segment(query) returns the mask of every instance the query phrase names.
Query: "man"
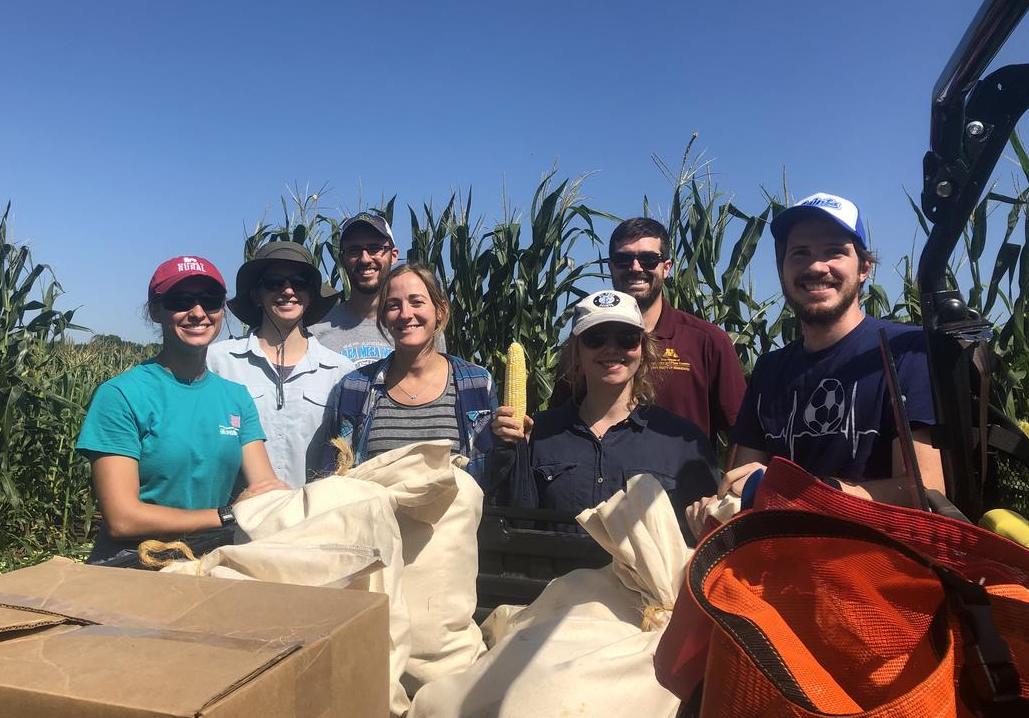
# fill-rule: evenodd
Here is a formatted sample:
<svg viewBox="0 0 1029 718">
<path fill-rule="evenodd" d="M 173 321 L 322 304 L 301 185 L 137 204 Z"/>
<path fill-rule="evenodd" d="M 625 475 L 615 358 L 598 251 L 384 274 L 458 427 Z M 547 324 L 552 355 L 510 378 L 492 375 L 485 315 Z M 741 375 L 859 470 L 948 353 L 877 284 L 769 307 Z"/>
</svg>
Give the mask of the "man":
<svg viewBox="0 0 1029 718">
<path fill-rule="evenodd" d="M 609 261 L 614 289 L 633 296 L 641 309 L 645 329 L 654 336 L 658 343 L 657 390 L 656 405 L 690 420 L 712 439 L 718 431 L 728 431 L 734 423 L 746 386 L 739 359 L 727 334 L 717 326 L 670 306 L 663 296 L 664 281 L 672 267 L 670 240 L 666 228 L 654 219 L 639 217 L 625 220 L 616 227 L 609 241 Z M 550 406 L 555 406 L 569 396 L 567 385 L 558 387 Z"/>
<path fill-rule="evenodd" d="M 398 255 L 390 226 L 384 218 L 369 212 L 361 212 L 346 220 L 340 228 L 340 259 L 349 281 L 350 295 L 347 301 L 336 306 L 319 322 L 308 328 L 322 345 L 345 356 L 358 367 L 364 366 L 387 356 L 392 352 L 392 344 L 379 330 L 376 324 L 379 287 Z"/>
<path fill-rule="evenodd" d="M 859 294 L 876 260 L 868 250 L 865 230 L 857 206 L 844 198 L 819 192 L 777 215 L 771 225 L 784 298 L 800 320 L 802 339 L 758 359 L 731 438 L 737 446 L 731 470 L 723 481 L 721 495 L 731 486 L 737 494 L 747 476 L 775 456 L 788 458 L 848 493 L 890 503 L 906 503 L 910 494 L 879 347 L 879 329 L 885 329 L 897 367 L 899 382 L 914 438 L 915 454 L 925 487 L 945 491 L 939 452 L 931 446 L 929 427 L 935 423 L 923 329 L 865 317 L 859 305 Z"/>
</svg>

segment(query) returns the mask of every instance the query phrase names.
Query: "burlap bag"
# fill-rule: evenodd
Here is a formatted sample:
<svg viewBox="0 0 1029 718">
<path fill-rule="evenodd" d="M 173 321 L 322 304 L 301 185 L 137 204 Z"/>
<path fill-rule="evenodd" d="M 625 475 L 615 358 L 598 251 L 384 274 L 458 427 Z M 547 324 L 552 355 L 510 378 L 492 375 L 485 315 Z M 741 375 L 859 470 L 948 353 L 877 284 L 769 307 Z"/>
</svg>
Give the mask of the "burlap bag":
<svg viewBox="0 0 1029 718">
<path fill-rule="evenodd" d="M 558 715 L 675 717 L 679 699 L 656 683 L 652 657 L 683 579 L 689 554 L 670 503 L 656 479 L 645 475 L 629 479 L 626 491 L 579 515 L 576 520 L 614 557 L 611 565 L 602 569 L 574 571 L 551 582 L 538 599 L 526 608 L 499 607 L 483 626 L 491 649 L 466 672 L 433 681 L 416 694 L 409 717 L 414 718 L 498 717 L 503 718 L 533 718 Z"/>
</svg>

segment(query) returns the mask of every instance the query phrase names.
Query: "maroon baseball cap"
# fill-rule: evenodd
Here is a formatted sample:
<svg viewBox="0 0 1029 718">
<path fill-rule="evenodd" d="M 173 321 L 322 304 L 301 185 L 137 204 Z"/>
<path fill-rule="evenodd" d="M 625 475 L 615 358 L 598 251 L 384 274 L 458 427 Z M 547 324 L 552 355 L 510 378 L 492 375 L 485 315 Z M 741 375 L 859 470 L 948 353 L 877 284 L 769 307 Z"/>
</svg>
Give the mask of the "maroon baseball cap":
<svg viewBox="0 0 1029 718">
<path fill-rule="evenodd" d="M 203 276 L 212 279 L 220 286 L 223 291 L 227 291 L 225 282 L 221 274 L 214 264 L 202 257 L 196 256 L 177 256 L 165 261 L 158 266 L 150 280 L 148 298 L 152 300 L 157 295 L 165 294 L 181 281 L 194 276 Z"/>
</svg>

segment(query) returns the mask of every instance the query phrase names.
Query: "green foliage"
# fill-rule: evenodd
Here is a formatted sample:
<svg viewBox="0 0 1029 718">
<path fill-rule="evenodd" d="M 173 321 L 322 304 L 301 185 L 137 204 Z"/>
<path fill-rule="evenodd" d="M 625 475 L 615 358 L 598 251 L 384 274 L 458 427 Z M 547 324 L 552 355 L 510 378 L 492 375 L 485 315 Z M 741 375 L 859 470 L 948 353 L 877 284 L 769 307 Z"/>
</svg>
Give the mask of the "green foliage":
<svg viewBox="0 0 1029 718">
<path fill-rule="evenodd" d="M 732 340 L 748 376 L 758 356 L 774 348 L 784 328 L 782 317 L 770 325 L 768 315 L 777 306 L 778 297 L 755 300 L 750 265 L 773 208 L 772 199 L 758 214 L 748 214 L 726 199 L 714 184 L 709 170 L 702 183 L 697 180 L 698 169 L 689 164 L 689 145 L 677 173 L 672 174 L 664 164 L 655 159 L 674 187 L 669 212 L 664 221 L 669 233 L 673 271 L 666 283 L 666 296 L 672 305 L 722 327 Z M 723 257 L 723 249 L 732 236 L 736 236 L 727 261 Z M 644 197 L 644 214 L 649 216 L 650 202 Z M 736 235 L 731 231 L 741 224 Z"/>
<path fill-rule="evenodd" d="M 527 359 L 527 401 L 530 408 L 544 405 L 553 390 L 562 333 L 571 316 L 571 305 L 587 293 L 580 285 L 588 278 L 602 276 L 596 271 L 586 271 L 600 260 L 601 241 L 594 230 L 594 217 L 607 216 L 581 203 L 581 180 L 565 180 L 553 188 L 555 172 L 549 172 L 535 190 L 530 212 L 529 237 L 523 244 L 521 221 L 507 217 L 481 236 L 470 222 L 471 192 L 462 207 L 455 209 L 456 194 L 437 220 L 427 205 L 422 223 L 411 208 L 413 248 L 409 259 L 431 265 L 451 300 L 453 314 L 446 331 L 448 350 L 489 368 L 496 378 L 502 377 L 507 348 L 513 340 L 523 345 Z M 577 266 L 572 254 L 576 246 L 584 240 L 598 253 L 595 261 Z"/>
<path fill-rule="evenodd" d="M 95 511 L 87 463 L 72 450 L 86 406 L 97 384 L 154 354 L 156 349 L 133 344 L 112 336 L 98 336 L 84 346 L 65 342 L 64 335 L 73 326 L 73 312 L 55 308 L 62 289 L 46 266 L 33 264 L 27 248 L 7 242 L 9 205 L 0 219 L 0 500 L 0 571 L 41 560 L 54 553 L 81 556 L 90 535 Z M 472 217 L 472 193 L 452 195 L 440 213 L 430 204 L 408 209 L 413 243 L 407 259 L 430 265 L 453 303 L 446 335 L 449 351 L 487 367 L 501 381 L 507 345 L 516 340 L 526 349 L 529 411 L 545 405 L 552 391 L 560 344 L 566 335 L 572 304 L 604 280 L 606 239 L 597 235 L 595 220 L 617 218 L 588 206 L 582 196 L 583 178 L 559 181 L 551 171 L 538 183 L 526 219 L 504 207 L 500 220 L 490 224 Z M 800 328 L 779 294 L 756 296 L 753 273 L 776 271 L 754 265 L 755 253 L 769 223 L 790 201 L 785 182 L 781 198 L 766 193 L 763 206 L 744 209 L 716 186 L 708 163 L 690 161 L 691 140 L 676 171 L 657 161 L 670 183 L 670 204 L 661 219 L 667 224 L 672 242 L 673 271 L 666 284 L 666 297 L 674 305 L 725 328 L 748 374 L 758 356 L 797 338 Z M 949 280 L 964 289 L 970 306 L 990 319 L 996 328 L 991 347 L 996 358 L 992 399 L 1012 418 L 1029 416 L 1029 192 L 1017 189 L 1009 194 L 990 191 L 975 209 Z M 339 229 L 347 217 L 322 210 L 324 187 L 315 192 L 293 188 L 282 201 L 282 223 L 259 222 L 243 241 L 244 260 L 268 241 L 293 241 L 307 245 L 331 285 L 348 292 L 339 254 Z M 921 320 L 914 262 L 930 226 L 909 195 L 920 235 L 893 268 L 878 267 L 866 287 L 862 307 L 871 315 L 917 324 Z M 1016 134 L 1010 142 L 1024 178 L 1029 182 L 1029 157 Z M 892 269 L 901 279 L 901 292 L 892 298 L 877 280 Z M 396 196 L 369 207 L 393 224 Z M 643 214 L 652 215 L 651 201 L 644 196 Z"/>
<path fill-rule="evenodd" d="M 88 401 L 97 384 L 139 360 L 141 352 L 132 345 L 106 337 L 81 347 L 64 342 L 65 331 L 82 328 L 72 324 L 73 311 L 59 311 L 55 305 L 63 291 L 47 266 L 34 264 L 27 248 L 7 241 L 10 203 L 0 218 L 0 378 L 0 510 L 0 570 L 35 561 L 55 552 L 76 554 L 79 546 L 88 540 L 94 512 L 87 465 L 72 448 Z"/>
</svg>

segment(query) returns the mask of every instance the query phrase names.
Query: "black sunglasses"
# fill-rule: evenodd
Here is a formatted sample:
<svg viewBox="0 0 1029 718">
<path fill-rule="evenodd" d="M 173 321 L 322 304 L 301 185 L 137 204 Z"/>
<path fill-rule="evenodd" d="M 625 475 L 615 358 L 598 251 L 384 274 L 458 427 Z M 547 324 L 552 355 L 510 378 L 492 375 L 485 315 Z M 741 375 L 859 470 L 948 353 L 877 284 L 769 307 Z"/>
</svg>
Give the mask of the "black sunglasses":
<svg viewBox="0 0 1029 718">
<path fill-rule="evenodd" d="M 392 248 L 391 243 L 360 245 L 350 245 L 343 248 L 343 253 L 345 257 L 352 259 L 359 259 L 365 251 L 372 257 L 382 256 Z"/>
<path fill-rule="evenodd" d="M 301 275 L 286 275 L 288 276 L 270 274 L 266 274 L 259 279 L 258 284 L 264 289 L 270 291 L 280 291 L 285 287 L 287 283 L 296 291 L 303 291 L 308 289 L 310 284 L 308 278 Z"/>
<path fill-rule="evenodd" d="M 639 262 L 640 266 L 644 269 L 649 271 L 654 269 L 666 259 L 658 252 L 643 252 L 639 253 L 621 252 L 614 252 L 609 259 L 609 263 L 621 269 L 627 269 L 632 267 L 634 260 Z"/>
<path fill-rule="evenodd" d="M 600 330 L 588 330 L 580 336 L 583 345 L 590 349 L 599 349 L 613 339 L 618 348 L 625 350 L 632 350 L 638 348 L 642 341 L 642 333 L 638 330 L 605 331 Z"/>
<path fill-rule="evenodd" d="M 225 300 L 225 294 L 177 292 L 161 295 L 160 302 L 164 309 L 176 312 L 192 310 L 198 303 L 205 312 L 212 312 L 223 308 Z"/>
</svg>

